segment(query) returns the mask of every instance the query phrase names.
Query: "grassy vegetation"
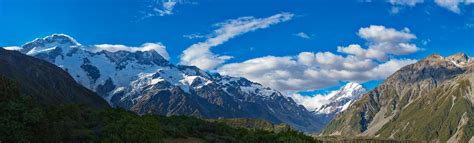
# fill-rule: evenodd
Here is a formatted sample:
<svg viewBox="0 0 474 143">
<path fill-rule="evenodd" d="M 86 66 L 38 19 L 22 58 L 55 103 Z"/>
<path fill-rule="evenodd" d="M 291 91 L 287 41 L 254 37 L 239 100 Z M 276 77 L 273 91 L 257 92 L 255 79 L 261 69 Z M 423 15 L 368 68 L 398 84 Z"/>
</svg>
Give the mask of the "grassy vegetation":
<svg viewBox="0 0 474 143">
<path fill-rule="evenodd" d="M 240 128 L 255 129 L 259 129 L 267 131 L 272 131 L 276 132 L 285 131 L 293 128 L 286 124 L 281 124 L 275 125 L 267 121 L 259 119 L 239 118 L 233 118 L 231 119 L 208 119 L 207 121 L 224 124 L 235 128 Z"/>
<path fill-rule="evenodd" d="M 322 133 L 328 137 L 319 139 L 330 141 L 342 141 L 349 140 L 354 141 L 379 140 L 387 139 L 391 138 L 396 139 L 403 139 L 415 141 L 428 141 L 437 140 L 445 142 L 458 132 L 459 142 L 467 142 L 474 134 L 474 107 L 470 101 L 464 97 L 469 94 L 472 84 L 468 79 L 456 81 L 457 83 L 450 85 L 446 85 L 425 93 L 409 104 L 409 99 L 420 92 L 411 89 L 399 95 L 390 87 L 385 88 L 384 93 L 380 98 L 391 98 L 388 102 L 386 115 L 392 114 L 395 116 L 376 133 L 377 137 L 365 138 L 360 139 L 340 136 L 337 135 L 329 136 L 336 131 L 342 131 L 342 134 L 356 134 L 361 133 L 363 129 L 362 125 L 361 111 L 365 108 L 367 109 L 364 116 L 368 117 L 367 120 L 370 121 L 373 116 L 372 110 L 377 111 L 376 107 L 362 105 L 366 103 L 372 102 L 371 98 L 366 96 L 362 97 L 359 101 L 354 103 L 353 105 L 361 108 L 350 108 L 345 111 L 353 114 L 341 114 L 326 127 Z M 460 126 L 460 119 L 462 119 L 463 115 L 467 115 L 467 121 L 464 125 Z"/>
<path fill-rule="evenodd" d="M 456 86 L 439 88 L 431 92 L 424 98 L 418 99 L 404 109 L 398 108 L 404 111 L 398 114 L 377 133 L 382 137 L 386 138 L 392 136 L 399 138 L 418 140 L 426 140 L 439 139 L 442 141 L 446 141 L 454 134 L 455 134 L 462 115 L 466 113 L 469 117 L 473 115 L 472 111 L 473 111 L 472 105 L 463 96 L 470 87 L 469 81 L 465 80 L 461 80 Z M 461 137 L 461 142 L 467 142 L 473 134 L 471 133 L 472 127 L 472 120 L 468 123 L 467 127 L 458 132 L 465 132 L 464 137 Z M 397 131 L 402 130 L 404 131 Z"/>
<path fill-rule="evenodd" d="M 163 139 L 192 137 L 201 139 L 207 142 L 257 142 L 262 143 L 269 142 L 305 142 L 310 143 L 319 141 L 300 132 L 290 129 L 277 132 L 259 129 L 235 128 L 219 122 L 211 122 L 191 117 L 179 116 L 166 117 L 162 116 L 148 115 L 140 116 L 134 113 L 121 109 L 113 109 L 95 110 L 79 105 L 44 106 L 38 103 L 30 97 L 22 95 L 14 83 L 0 76 L 0 141 L 3 142 L 159 142 L 163 142 Z"/>
</svg>

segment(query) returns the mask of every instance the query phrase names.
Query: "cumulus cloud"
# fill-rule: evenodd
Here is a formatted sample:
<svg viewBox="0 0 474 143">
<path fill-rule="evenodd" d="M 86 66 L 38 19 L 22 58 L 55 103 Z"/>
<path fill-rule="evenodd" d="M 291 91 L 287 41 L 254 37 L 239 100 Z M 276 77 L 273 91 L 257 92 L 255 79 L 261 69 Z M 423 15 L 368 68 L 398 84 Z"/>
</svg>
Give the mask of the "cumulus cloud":
<svg viewBox="0 0 474 143">
<path fill-rule="evenodd" d="M 131 47 L 123 45 L 119 45 L 105 44 L 96 45 L 92 46 L 89 50 L 93 52 L 97 52 L 105 50 L 106 51 L 114 52 L 119 51 L 129 51 L 133 52 L 140 51 L 147 51 L 154 50 L 157 52 L 167 60 L 170 58 L 165 46 L 163 44 L 159 43 L 146 43 L 139 47 Z"/>
<path fill-rule="evenodd" d="M 370 27 L 360 29 L 358 35 L 369 43 L 369 48 L 363 48 L 357 44 L 353 44 L 346 47 L 338 47 L 339 54 L 331 52 L 302 52 L 294 56 L 269 56 L 251 59 L 240 63 L 233 63 L 224 65 L 217 69 L 218 72 L 225 75 L 237 76 L 241 76 L 287 93 L 294 93 L 300 91 L 305 91 L 318 89 L 326 87 L 339 85 L 339 83 L 348 81 L 361 83 L 372 80 L 379 80 L 384 79 L 400 68 L 409 64 L 416 62 L 416 60 L 408 59 L 399 59 L 392 57 L 390 58 L 386 55 L 392 55 L 396 56 L 408 54 L 418 51 L 416 45 L 407 42 L 417 37 L 410 33 L 408 29 L 399 31 L 381 26 L 368 26 Z"/>
<path fill-rule="evenodd" d="M 386 59 L 388 55 L 404 55 L 413 53 L 421 50 L 414 44 L 409 43 L 411 40 L 416 39 L 416 36 L 410 32 L 409 28 L 405 28 L 399 31 L 395 29 L 391 28 L 387 28 L 383 26 L 371 25 L 371 26 L 364 28 L 359 29 L 358 34 L 361 38 L 365 39 L 368 43 L 368 48 L 364 49 L 359 44 L 353 44 L 346 47 L 338 47 L 338 52 L 354 55 L 364 58 L 369 58 L 381 60 L 381 61 Z"/>
<path fill-rule="evenodd" d="M 304 32 L 298 32 L 300 33 L 296 33 L 292 35 L 305 39 L 310 39 L 313 37 Z"/>
<path fill-rule="evenodd" d="M 290 20 L 295 15 L 291 13 L 280 13 L 266 18 L 242 17 L 235 19 L 228 20 L 224 22 L 216 24 L 217 29 L 213 31 L 212 36 L 204 41 L 191 45 L 188 49 L 184 50 L 181 56 L 180 64 L 187 65 L 193 65 L 198 67 L 202 69 L 211 70 L 222 64 L 227 60 L 232 58 L 232 56 L 222 55 L 215 54 L 210 51 L 210 48 L 220 45 L 233 38 L 242 34 L 254 31 L 259 29 L 268 28 L 269 26 Z"/>
<path fill-rule="evenodd" d="M 344 57 L 328 52 L 309 53 L 303 52 L 297 57 L 286 56 L 280 57 L 270 56 L 252 59 L 239 63 L 226 64 L 218 69 L 219 73 L 226 75 L 245 77 L 249 79 L 279 90 L 288 93 L 318 89 L 326 87 L 340 85 L 338 84 L 342 81 L 364 82 L 372 80 L 380 80 L 385 78 L 403 66 L 416 62 L 416 60 L 406 59 L 393 59 L 383 63 L 377 63 L 369 59 L 358 59 L 357 57 L 351 56 Z"/>
</svg>

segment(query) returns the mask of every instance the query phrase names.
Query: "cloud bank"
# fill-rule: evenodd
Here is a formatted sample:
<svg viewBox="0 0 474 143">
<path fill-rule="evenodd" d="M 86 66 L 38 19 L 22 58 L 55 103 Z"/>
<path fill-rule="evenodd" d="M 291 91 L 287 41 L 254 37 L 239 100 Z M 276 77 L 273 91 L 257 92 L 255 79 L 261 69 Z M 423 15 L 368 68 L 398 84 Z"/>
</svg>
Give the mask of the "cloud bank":
<svg viewBox="0 0 474 143">
<path fill-rule="evenodd" d="M 403 66 L 416 62 L 416 60 L 408 59 L 397 59 L 396 56 L 411 54 L 420 50 L 417 46 L 409 42 L 417 37 L 408 30 L 408 27 L 401 30 L 374 25 L 359 29 L 358 35 L 368 43 L 368 48 L 363 48 L 358 44 L 354 44 L 344 47 L 338 47 L 338 53 L 328 52 L 302 52 L 294 56 L 269 56 L 252 59 L 239 63 L 232 63 L 221 66 L 217 71 L 222 74 L 227 75 L 244 77 L 262 84 L 289 94 L 301 91 L 305 91 L 318 89 L 326 87 L 339 85 L 340 82 L 358 82 L 360 83 L 372 80 L 380 80 L 385 78 Z"/>
</svg>

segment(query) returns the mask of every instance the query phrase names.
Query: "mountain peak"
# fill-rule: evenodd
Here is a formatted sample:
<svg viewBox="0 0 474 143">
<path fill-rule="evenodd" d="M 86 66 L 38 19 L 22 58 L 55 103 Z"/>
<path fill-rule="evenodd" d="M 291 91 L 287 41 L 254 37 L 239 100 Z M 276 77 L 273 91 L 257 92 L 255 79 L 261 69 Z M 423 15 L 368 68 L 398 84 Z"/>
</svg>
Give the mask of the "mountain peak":
<svg viewBox="0 0 474 143">
<path fill-rule="evenodd" d="M 33 49 L 38 48 L 37 50 L 45 49 L 49 48 L 58 47 L 64 47 L 77 46 L 81 45 L 81 44 L 71 37 L 65 34 L 53 34 L 42 38 L 38 38 L 30 42 L 29 42 L 22 46 L 23 47 L 21 51 L 21 52 L 26 53 L 32 50 Z"/>
<path fill-rule="evenodd" d="M 350 82 L 346 84 L 340 89 L 342 90 L 346 90 L 355 89 L 362 88 L 362 85 L 358 83 L 354 82 Z"/>
<path fill-rule="evenodd" d="M 339 99 L 342 98 L 357 96 L 361 96 L 359 95 L 365 92 L 365 90 L 361 84 L 353 82 L 349 82 L 340 88 L 339 92 L 333 98 Z"/>
<path fill-rule="evenodd" d="M 445 58 L 438 54 L 433 54 L 429 56 L 424 59 L 424 60 L 431 61 L 441 60 Z"/>
<path fill-rule="evenodd" d="M 349 82 L 343 86 L 336 92 L 334 94 L 330 95 L 329 102 L 314 110 L 314 113 L 319 115 L 323 115 L 327 116 L 331 118 L 338 113 L 343 111 L 348 108 L 351 104 L 361 97 L 366 91 L 366 90 L 361 84 L 353 82 Z"/>
<path fill-rule="evenodd" d="M 447 59 L 448 59 L 456 63 L 466 63 L 470 61 L 470 57 L 466 54 L 462 52 L 460 53 L 458 53 L 447 57 Z"/>
<path fill-rule="evenodd" d="M 433 54 L 418 62 L 418 64 L 414 64 L 418 67 L 431 66 L 436 65 L 438 66 L 442 64 L 448 64 L 457 67 L 465 68 L 466 67 L 474 65 L 473 58 L 470 57 L 466 54 L 461 52 L 450 56 L 444 57 L 438 54 Z"/>
<path fill-rule="evenodd" d="M 82 45 L 75 40 L 75 39 L 68 35 L 64 34 L 53 34 L 48 36 L 47 36 L 43 38 L 38 38 L 32 41 L 32 42 L 39 43 L 44 43 L 44 44 L 57 42 L 58 44 L 75 45 Z"/>
</svg>

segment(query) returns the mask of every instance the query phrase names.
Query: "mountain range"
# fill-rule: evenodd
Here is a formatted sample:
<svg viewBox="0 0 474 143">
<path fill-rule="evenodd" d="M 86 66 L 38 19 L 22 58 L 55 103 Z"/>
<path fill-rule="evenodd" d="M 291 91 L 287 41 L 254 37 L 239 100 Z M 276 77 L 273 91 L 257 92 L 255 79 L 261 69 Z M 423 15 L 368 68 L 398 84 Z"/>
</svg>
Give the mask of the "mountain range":
<svg viewBox="0 0 474 143">
<path fill-rule="evenodd" d="M 193 116 L 239 128 L 253 128 L 272 131 L 290 129 L 285 124 L 307 133 L 318 133 L 318 138 L 343 139 L 377 139 L 448 142 L 474 142 L 474 86 L 474 59 L 463 53 L 446 57 L 434 54 L 413 64 L 401 68 L 372 90 L 368 91 L 359 84 L 350 82 L 324 97 L 327 102 L 314 109 L 306 108 L 278 91 L 241 77 L 232 77 L 202 70 L 194 66 L 174 65 L 153 49 L 143 50 L 100 50 L 95 46 L 85 46 L 65 34 L 54 34 L 43 38 L 39 38 L 25 44 L 18 51 L 0 50 L 0 77 L 15 81 L 23 93 L 34 98 L 44 105 L 79 104 L 98 109 L 107 109 L 111 106 L 126 109 L 140 115 L 151 114 L 169 116 L 178 115 Z"/>
<path fill-rule="evenodd" d="M 459 53 L 451 56 L 445 57 L 434 54 L 413 64 L 404 67 L 389 77 L 381 84 L 367 93 L 345 111 L 335 117 L 319 135 L 324 136 L 351 138 L 355 137 L 364 138 L 380 138 L 402 140 L 427 141 L 456 142 L 474 142 L 474 92 L 473 94 L 474 86 L 474 59 L 463 53 Z"/>
<path fill-rule="evenodd" d="M 96 92 L 111 105 L 133 111 L 139 114 L 178 115 L 185 115 L 203 118 L 252 118 L 263 119 L 276 124 L 285 123 L 293 127 L 306 132 L 317 132 L 325 125 L 314 113 L 297 104 L 290 98 L 284 96 L 277 91 L 240 77 L 223 76 L 216 73 L 209 73 L 192 66 L 174 65 L 170 63 L 155 50 L 115 51 L 100 50 L 95 52 L 95 46 L 84 46 L 69 36 L 61 34 L 55 34 L 44 38 L 39 38 L 22 46 L 21 52 L 52 63 L 68 72 L 77 82 L 87 88 Z"/>
</svg>

